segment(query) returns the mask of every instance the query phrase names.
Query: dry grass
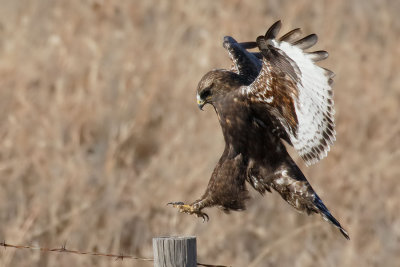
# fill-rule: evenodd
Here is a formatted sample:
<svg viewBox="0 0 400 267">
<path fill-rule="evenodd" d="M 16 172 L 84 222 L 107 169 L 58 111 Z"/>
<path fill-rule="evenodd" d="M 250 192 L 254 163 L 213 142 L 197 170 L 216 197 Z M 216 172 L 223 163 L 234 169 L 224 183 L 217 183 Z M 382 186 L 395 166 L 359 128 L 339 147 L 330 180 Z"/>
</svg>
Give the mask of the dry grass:
<svg viewBox="0 0 400 267">
<path fill-rule="evenodd" d="M 307 1 L 221 1 L 60 1 L 2 0 L 0 14 L 0 237 L 8 242 L 60 246 L 66 239 L 67 247 L 85 250 L 119 252 L 151 257 L 151 237 L 159 235 L 198 235 L 199 262 L 247 266 L 259 256 L 254 266 L 400 266 L 400 188 L 399 184 L 400 166 L 400 45 L 400 3 L 396 1 Z M 336 72 L 335 96 L 338 139 L 328 158 L 313 167 L 302 169 L 326 204 L 347 229 L 352 239 L 349 243 L 334 229 L 316 216 L 309 217 L 295 212 L 274 193 L 263 198 L 254 193 L 246 211 L 227 215 L 216 209 L 209 210 L 210 222 L 205 224 L 193 217 L 181 215 L 164 204 L 170 201 L 191 201 L 203 193 L 212 170 L 223 149 L 223 138 L 215 115 L 211 107 L 200 113 L 196 107 L 194 90 L 199 79 L 209 69 L 229 66 L 229 60 L 221 45 L 223 35 L 231 35 L 240 40 L 251 40 L 278 19 L 283 19 L 283 30 L 301 26 L 306 33 L 317 32 L 320 38 L 319 49 L 328 49 L 331 57 L 322 64 Z M 0 266 L 151 266 L 151 263 L 109 260 L 102 258 L 34 253 L 9 249 L 0 253 Z"/>
</svg>

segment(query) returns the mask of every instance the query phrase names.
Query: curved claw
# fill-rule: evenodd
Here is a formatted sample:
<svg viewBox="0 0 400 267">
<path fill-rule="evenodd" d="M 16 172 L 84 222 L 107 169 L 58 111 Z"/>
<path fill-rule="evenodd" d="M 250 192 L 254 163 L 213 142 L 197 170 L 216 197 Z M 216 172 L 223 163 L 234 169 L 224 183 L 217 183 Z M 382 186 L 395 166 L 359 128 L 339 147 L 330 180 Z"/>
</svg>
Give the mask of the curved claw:
<svg viewBox="0 0 400 267">
<path fill-rule="evenodd" d="M 194 211 L 193 213 L 199 218 L 201 217 L 203 219 L 203 223 L 207 221 L 208 222 L 209 220 L 209 216 L 205 213 L 200 211 L 200 210 L 198 211 Z"/>
<path fill-rule="evenodd" d="M 209 219 L 209 216 L 205 213 L 201 213 L 200 217 L 201 216 L 203 220 L 203 224 L 206 220 L 208 223 Z"/>
<path fill-rule="evenodd" d="M 208 221 L 209 221 L 209 216 L 205 213 L 200 210 L 201 209 L 196 208 L 192 205 L 188 205 L 183 203 L 184 202 L 170 202 L 166 204 L 169 205 L 171 205 L 176 208 L 178 208 L 179 212 L 189 214 L 193 214 L 197 216 L 197 217 L 201 217 L 203 220 L 203 222 Z"/>
</svg>

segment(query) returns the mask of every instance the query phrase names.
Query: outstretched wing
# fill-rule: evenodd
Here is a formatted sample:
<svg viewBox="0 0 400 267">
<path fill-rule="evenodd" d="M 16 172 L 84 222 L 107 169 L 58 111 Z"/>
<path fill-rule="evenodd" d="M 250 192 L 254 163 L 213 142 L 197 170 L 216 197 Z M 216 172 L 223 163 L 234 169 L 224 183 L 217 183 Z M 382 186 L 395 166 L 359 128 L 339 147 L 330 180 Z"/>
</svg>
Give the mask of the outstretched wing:
<svg viewBox="0 0 400 267">
<path fill-rule="evenodd" d="M 293 146 L 308 165 L 312 164 L 325 157 L 335 139 L 334 120 L 334 113 L 331 84 L 334 73 L 318 66 L 314 63 L 328 57 L 327 51 L 304 52 L 317 42 L 317 36 L 312 34 L 298 40 L 300 30 L 296 29 L 286 34 L 279 39 L 275 39 L 282 25 L 279 20 L 267 31 L 266 35 L 257 38 L 257 43 L 262 55 L 262 68 L 256 79 L 248 87 L 243 87 L 242 93 L 261 110 L 257 112 L 269 112 L 271 118 L 280 128 L 286 132 Z"/>
<path fill-rule="evenodd" d="M 254 81 L 254 80 L 258 75 L 262 67 L 262 62 L 260 58 L 262 58 L 261 53 L 251 53 L 246 49 L 257 48 L 257 42 L 247 42 L 239 43 L 233 38 L 229 36 L 225 36 L 224 39 L 223 46 L 228 52 L 231 59 L 233 63 L 232 71 L 243 76 L 248 80 L 249 84 Z"/>
</svg>

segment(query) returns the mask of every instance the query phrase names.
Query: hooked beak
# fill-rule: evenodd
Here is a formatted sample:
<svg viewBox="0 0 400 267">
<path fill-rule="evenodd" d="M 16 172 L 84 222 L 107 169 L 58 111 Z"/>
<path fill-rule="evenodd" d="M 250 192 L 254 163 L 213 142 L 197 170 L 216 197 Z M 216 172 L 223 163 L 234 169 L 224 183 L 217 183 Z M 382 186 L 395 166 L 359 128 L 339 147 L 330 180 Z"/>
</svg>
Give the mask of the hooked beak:
<svg viewBox="0 0 400 267">
<path fill-rule="evenodd" d="M 203 107 L 206 103 L 206 101 L 202 100 L 198 94 L 197 95 L 197 102 L 199 109 L 203 111 Z"/>
<path fill-rule="evenodd" d="M 203 101 L 199 101 L 197 102 L 198 104 L 199 109 L 203 111 L 203 107 L 206 103 Z"/>
</svg>

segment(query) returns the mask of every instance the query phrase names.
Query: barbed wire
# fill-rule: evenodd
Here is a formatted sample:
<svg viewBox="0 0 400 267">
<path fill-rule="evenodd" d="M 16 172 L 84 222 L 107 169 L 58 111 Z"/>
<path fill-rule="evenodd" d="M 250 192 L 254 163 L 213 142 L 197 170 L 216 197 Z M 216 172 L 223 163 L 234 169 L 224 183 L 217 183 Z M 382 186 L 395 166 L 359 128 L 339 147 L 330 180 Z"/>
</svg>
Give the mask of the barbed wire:
<svg viewBox="0 0 400 267">
<path fill-rule="evenodd" d="M 120 260 L 129 259 L 147 261 L 153 261 L 153 259 L 149 258 L 143 258 L 130 255 L 118 254 L 95 252 L 82 251 L 74 250 L 67 249 L 65 244 L 59 248 L 50 248 L 34 246 L 26 245 L 15 245 L 4 242 L 6 241 L 1 241 L 3 242 L 0 242 L 0 246 L 6 248 L 24 249 L 37 250 L 43 252 L 51 252 L 68 253 L 81 255 L 100 256 L 106 257 L 113 258 L 116 260 Z"/>
<path fill-rule="evenodd" d="M 130 255 L 118 254 L 107 253 L 95 252 L 86 251 L 72 250 L 66 248 L 66 242 L 59 248 L 49 248 L 36 246 L 24 245 L 17 245 L 6 243 L 4 240 L 0 242 L 0 247 L 9 248 L 19 249 L 23 249 L 36 250 L 42 252 L 49 252 L 68 253 L 82 255 L 98 256 L 112 258 L 116 260 L 122 260 L 126 259 L 146 261 L 154 261 L 154 258 L 144 258 Z M 233 266 L 222 265 L 206 264 L 197 262 L 197 265 L 207 267 L 231 267 Z"/>
</svg>

